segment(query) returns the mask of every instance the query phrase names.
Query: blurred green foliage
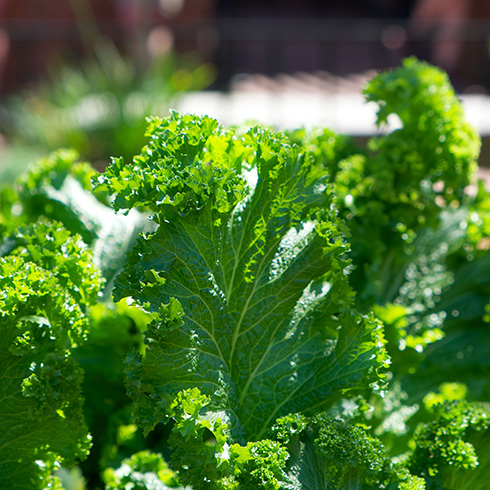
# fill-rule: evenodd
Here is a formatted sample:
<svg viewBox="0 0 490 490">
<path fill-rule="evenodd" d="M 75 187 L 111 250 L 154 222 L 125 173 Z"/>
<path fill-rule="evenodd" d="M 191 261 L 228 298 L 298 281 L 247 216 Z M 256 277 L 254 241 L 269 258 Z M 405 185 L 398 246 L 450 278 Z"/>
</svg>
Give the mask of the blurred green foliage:
<svg viewBox="0 0 490 490">
<path fill-rule="evenodd" d="M 167 115 L 169 108 L 176 102 L 178 95 L 186 91 L 204 89 L 215 80 L 214 66 L 199 61 L 193 54 L 177 55 L 170 53 L 151 59 L 145 69 L 139 69 L 133 61 L 123 56 L 111 41 L 98 44 L 92 57 L 77 64 L 67 64 L 53 71 L 49 78 L 24 89 L 10 98 L 2 109 L 2 131 L 13 144 L 23 147 L 33 147 L 45 153 L 61 148 L 76 149 L 82 156 L 101 168 L 107 163 L 110 156 L 122 156 L 130 160 L 146 142 L 145 131 L 147 124 L 146 117 L 153 115 Z"/>
</svg>

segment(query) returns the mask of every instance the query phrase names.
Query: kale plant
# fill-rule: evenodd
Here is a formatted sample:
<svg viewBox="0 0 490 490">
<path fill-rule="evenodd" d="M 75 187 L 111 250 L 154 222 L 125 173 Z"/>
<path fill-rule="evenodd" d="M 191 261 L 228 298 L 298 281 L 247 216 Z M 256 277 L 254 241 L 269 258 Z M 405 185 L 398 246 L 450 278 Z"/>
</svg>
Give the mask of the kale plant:
<svg viewBox="0 0 490 490">
<path fill-rule="evenodd" d="M 399 69 L 379 74 L 366 86 L 366 99 L 378 103 L 380 125 L 393 113 L 399 118 L 400 128 L 372 139 L 367 148 L 359 148 L 352 140 L 323 128 L 282 133 L 261 126 L 224 128 L 212 118 L 173 113 L 167 118 L 149 118 L 148 143 L 130 163 L 119 157 L 99 176 L 70 150 L 57 152 L 39 162 L 11 188 L 0 189 L 1 374 L 0 486 L 13 489 L 78 488 L 91 489 L 204 489 L 453 490 L 485 488 L 488 459 L 488 361 L 489 261 L 488 192 L 479 184 L 477 196 L 466 191 L 474 183 L 479 140 L 466 121 L 445 73 L 411 58 Z"/>
</svg>

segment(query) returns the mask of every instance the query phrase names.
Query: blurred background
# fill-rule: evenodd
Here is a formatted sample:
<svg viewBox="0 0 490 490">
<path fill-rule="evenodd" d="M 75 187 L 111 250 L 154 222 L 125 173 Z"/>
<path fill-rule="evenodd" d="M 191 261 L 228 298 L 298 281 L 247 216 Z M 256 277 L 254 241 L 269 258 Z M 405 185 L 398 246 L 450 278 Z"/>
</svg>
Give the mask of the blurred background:
<svg viewBox="0 0 490 490">
<path fill-rule="evenodd" d="M 113 0 L 0 0 L 0 180 L 11 180 L 28 161 L 58 147 L 72 147 L 97 166 L 104 167 L 112 156 L 133 157 L 144 143 L 145 117 L 151 114 L 165 116 L 172 107 L 186 112 L 207 113 L 226 124 L 252 119 L 279 127 L 321 125 L 363 139 L 376 132 L 374 108 L 363 103 L 362 86 L 378 70 L 397 66 L 404 57 L 414 55 L 447 71 L 465 106 L 468 119 L 478 128 L 484 142 L 480 165 L 490 166 L 486 141 L 490 133 L 490 0 Z"/>
</svg>

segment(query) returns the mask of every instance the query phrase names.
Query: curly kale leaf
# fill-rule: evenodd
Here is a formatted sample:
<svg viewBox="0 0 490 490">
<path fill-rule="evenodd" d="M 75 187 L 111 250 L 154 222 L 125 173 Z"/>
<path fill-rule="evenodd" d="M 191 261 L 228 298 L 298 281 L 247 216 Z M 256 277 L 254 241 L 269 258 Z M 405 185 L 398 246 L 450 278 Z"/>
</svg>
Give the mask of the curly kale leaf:
<svg viewBox="0 0 490 490">
<path fill-rule="evenodd" d="M 102 281 L 91 262 L 91 255 L 78 237 L 72 238 L 62 227 L 45 225 L 30 227 L 18 237 L 24 246 L 15 250 L 13 254 L 0 259 L 0 316 L 1 320 L 0 353 L 1 376 L 0 381 L 0 411 L 2 415 L 0 422 L 0 487 L 15 489 L 42 489 L 56 483 L 50 472 L 61 464 L 69 464 L 86 455 L 91 443 L 83 420 L 81 388 L 82 371 L 71 355 L 72 348 L 83 341 L 88 327 L 85 311 L 87 305 L 95 302 Z"/>
<path fill-rule="evenodd" d="M 106 484 L 106 490 L 125 490 L 129 488 L 136 490 L 170 490 L 170 488 L 175 488 L 175 483 L 174 474 L 160 454 L 155 453 L 145 450 L 134 454 L 129 458 L 124 459 L 120 467 L 116 469 L 109 468 L 104 471 L 104 480 Z"/>
<path fill-rule="evenodd" d="M 243 136 L 221 130 L 206 118 L 173 115 L 169 120 L 150 126 L 151 141 L 141 157 L 123 168 L 116 162 L 100 180 L 115 196 L 115 206 L 140 206 L 152 209 L 158 230 L 139 239 L 116 283 L 115 298 L 130 296 L 156 318 L 147 332 L 145 355 L 134 355 L 128 365 L 128 387 L 140 422 L 147 431 L 168 418 L 168 408 L 181 390 L 196 387 L 211 399 L 209 410 L 225 414 L 236 438 L 261 439 L 277 417 L 296 411 L 314 412 L 330 405 L 336 398 L 350 392 L 364 391 L 379 380 L 377 369 L 387 361 L 379 325 L 373 318 L 360 316 L 353 307 L 353 294 L 347 283 L 347 246 L 337 226 L 337 219 L 331 208 L 332 196 L 323 169 L 297 147 L 289 145 L 283 136 L 257 127 Z"/>
<path fill-rule="evenodd" d="M 280 441 L 287 450 L 288 458 L 284 471 L 286 475 L 282 488 L 293 490 L 316 490 L 322 488 L 341 490 L 354 488 L 362 490 L 425 490 L 423 479 L 412 475 L 405 469 L 392 463 L 379 440 L 369 435 L 363 427 L 338 419 L 334 419 L 323 414 L 308 418 L 295 414 L 279 419 L 273 429 L 274 439 Z"/>
<path fill-rule="evenodd" d="M 465 119 L 463 109 L 445 73 L 435 67 L 409 57 L 400 68 L 380 73 L 368 82 L 365 89 L 367 101 L 376 103 L 379 109 L 377 123 L 382 127 L 391 117 L 398 120 L 398 128 L 369 140 L 367 150 L 356 149 L 355 145 L 345 137 L 336 136 L 327 131 L 316 130 L 292 133 L 292 138 L 311 150 L 317 162 L 328 171 L 334 184 L 340 216 L 345 219 L 350 230 L 351 255 L 355 268 L 350 281 L 367 311 L 375 303 L 382 304 L 393 301 L 404 280 L 404 271 L 417 254 L 414 243 L 419 233 L 429 228 L 438 229 L 444 226 L 443 212 L 458 209 L 468 199 L 464 192 L 468 184 L 475 182 L 480 140 L 476 132 Z"/>
<path fill-rule="evenodd" d="M 207 116 L 200 118 L 190 115 L 181 115 L 173 111 L 171 117 L 165 119 L 151 118 L 147 132 L 150 142 L 134 160 L 133 165 L 126 165 L 122 158 L 114 158 L 106 171 L 98 180 L 98 189 L 109 190 L 114 196 L 113 205 L 116 211 L 129 209 L 142 206 L 154 212 L 162 212 L 165 205 L 169 205 L 182 213 L 201 208 L 211 196 L 221 211 L 226 211 L 240 199 L 244 197 L 244 183 L 239 171 L 243 162 L 247 157 L 245 148 L 232 132 L 227 133 L 218 128 L 217 121 Z"/>
<path fill-rule="evenodd" d="M 16 182 L 16 188 L 18 196 L 17 205 L 20 209 L 24 224 L 37 221 L 41 216 L 63 222 L 64 226 L 72 232 L 80 234 L 86 243 L 90 244 L 96 235 L 94 227 L 88 218 L 87 209 L 94 198 L 89 194 L 91 178 L 96 171 L 88 163 L 79 161 L 79 155 L 74 150 L 59 150 L 35 162 Z"/>
<path fill-rule="evenodd" d="M 169 442 L 173 450 L 170 463 L 176 474 L 170 474 L 168 467 L 157 455 L 136 454 L 117 470 L 106 470 L 106 480 L 112 484 L 133 483 L 136 489 L 143 481 L 163 489 L 171 476 L 173 485 L 179 483 L 195 490 L 346 490 L 355 488 L 361 490 L 425 490 L 424 479 L 412 475 L 400 465 L 393 464 L 379 440 L 370 436 L 363 427 L 322 414 L 310 417 L 299 414 L 288 415 L 277 420 L 265 439 L 234 444 L 221 417 L 210 417 L 206 406 L 211 400 L 195 389 L 180 392 L 171 407 L 175 425 Z M 157 467 L 161 473 L 160 480 L 156 479 Z M 147 458 L 152 464 L 145 463 Z"/>
<path fill-rule="evenodd" d="M 407 58 L 401 67 L 395 70 L 383 72 L 367 83 L 365 93 L 368 101 L 376 102 L 379 107 L 377 118 L 378 126 L 386 123 L 389 116 L 395 114 L 401 123 L 401 128 L 374 140 L 372 147 L 378 154 L 379 164 L 385 164 L 392 173 L 397 192 L 393 197 L 399 201 L 404 199 L 414 207 L 417 199 L 424 199 L 425 212 L 436 211 L 437 202 L 430 202 L 431 194 L 424 196 L 424 188 L 441 182 L 441 188 L 435 191 L 449 203 L 457 203 L 462 197 L 466 186 L 474 181 L 480 147 L 480 140 L 474 128 L 466 121 L 462 107 L 446 73 L 437 68 L 413 58 Z"/>
<path fill-rule="evenodd" d="M 108 280 L 108 291 L 112 285 L 110 280 L 116 275 L 124 261 L 125 253 L 131 246 L 137 234 L 147 226 L 148 219 L 134 210 L 130 216 L 117 215 L 105 202 L 105 196 L 101 195 L 96 196 L 91 193 L 91 180 L 96 172 L 89 163 L 79 161 L 79 156 L 74 150 L 59 150 L 37 161 L 18 179 L 13 188 L 2 189 L 0 193 L 0 232 L 5 236 L 0 244 L 0 256 L 16 246 L 12 236 L 18 228 L 45 219 L 61 222 L 65 228 L 73 234 L 79 234 L 94 252 L 94 261 Z"/>
<path fill-rule="evenodd" d="M 482 490 L 488 486 L 488 471 L 490 466 L 489 451 L 490 437 L 489 424 L 490 416 L 488 410 L 479 404 L 459 400 L 437 404 L 432 408 L 434 417 L 432 421 L 419 425 L 411 442 L 413 451 L 408 460 L 407 465 L 411 472 L 426 478 L 428 490 L 443 488 L 450 490 L 478 489 Z"/>
</svg>

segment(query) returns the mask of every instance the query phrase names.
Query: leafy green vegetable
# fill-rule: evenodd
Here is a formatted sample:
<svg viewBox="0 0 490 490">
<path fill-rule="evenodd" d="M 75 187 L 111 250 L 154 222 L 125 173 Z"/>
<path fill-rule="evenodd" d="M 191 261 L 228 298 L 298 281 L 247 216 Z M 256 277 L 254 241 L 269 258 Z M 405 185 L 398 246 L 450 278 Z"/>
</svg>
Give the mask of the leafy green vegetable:
<svg viewBox="0 0 490 490">
<path fill-rule="evenodd" d="M 452 489 L 467 488 L 463 480 L 468 477 L 463 475 L 461 470 L 477 468 L 478 464 L 478 458 L 473 444 L 465 439 L 481 431 L 487 431 L 486 438 L 488 440 L 489 413 L 478 404 L 470 404 L 464 401 L 457 401 L 434 405 L 432 409 L 437 417 L 432 422 L 419 426 L 412 442 L 414 450 L 409 459 L 408 466 L 414 473 L 423 476 L 429 484 L 428 489 L 445 488 Z"/>
<path fill-rule="evenodd" d="M 116 298 L 130 295 L 156 317 L 148 332 L 144 358 L 134 357 L 131 364 L 129 386 L 139 408 L 140 418 L 149 431 L 163 415 L 146 415 L 182 389 L 197 386 L 203 393 L 211 396 L 213 409 L 227 411 L 236 437 L 261 438 L 277 417 L 294 411 L 315 410 L 328 406 L 342 393 L 360 389 L 367 380 L 376 381 L 376 370 L 384 361 L 380 328 L 373 319 L 360 317 L 352 308 L 352 295 L 346 280 L 346 246 L 335 226 L 336 218 L 330 210 L 330 194 L 322 172 L 306 155 L 265 130 L 250 132 L 243 142 L 236 143 L 228 136 L 231 145 L 251 145 L 255 155 L 248 172 L 257 172 L 255 186 L 247 185 L 233 152 L 214 151 L 214 138 L 205 146 L 215 124 L 211 119 L 173 115 L 171 119 L 149 129 L 153 139 L 141 158 L 136 158 L 133 166 L 122 167 L 118 161 L 108 170 L 104 183 L 112 190 L 117 188 L 120 196 L 129 195 L 129 205 L 155 203 L 155 195 L 160 192 L 163 197 L 150 207 L 157 212 L 158 229 L 138 242 L 116 284 Z M 166 185 L 178 190 L 173 199 L 164 198 L 168 161 L 180 165 L 175 178 Z M 134 187 L 134 178 L 144 182 L 144 186 Z M 238 202 L 236 197 L 245 192 L 249 194 Z M 201 175 L 192 170 L 204 167 Z"/>
<path fill-rule="evenodd" d="M 418 253 L 415 249 L 417 236 L 429 228 L 436 230 L 444 227 L 442 216 L 443 211 L 456 209 L 468 200 L 465 194 L 466 187 L 475 180 L 480 141 L 474 129 L 465 121 L 462 107 L 445 72 L 413 58 L 403 61 L 402 67 L 379 74 L 367 83 L 365 93 L 367 100 L 378 105 L 377 124 L 382 127 L 390 117 L 398 120 L 399 128 L 369 141 L 367 151 L 361 151 L 345 138 L 332 136 L 329 131 L 293 132 L 291 138 L 311 150 L 319 164 L 323 165 L 333 179 L 341 217 L 346 219 L 351 233 L 352 257 L 356 269 L 351 277 L 352 284 L 364 308 L 369 310 L 373 303 L 393 302 L 404 282 L 406 268 Z"/>
<path fill-rule="evenodd" d="M 490 310 L 488 192 L 481 184 L 474 195 L 465 188 L 473 182 L 478 143 L 443 72 L 411 58 L 399 69 L 377 75 L 367 86 L 366 95 L 379 105 L 379 124 L 396 114 L 401 128 L 372 140 L 366 150 L 326 129 L 298 130 L 284 134 L 260 127 L 223 129 L 214 119 L 174 113 L 167 119 L 149 119 L 148 143 L 129 165 L 119 158 L 99 177 L 71 151 L 60 151 L 42 160 L 14 185 L 0 191 L 0 315 L 2 319 L 0 400 L 0 486 L 8 488 L 70 488 L 105 489 L 308 490 L 485 490 L 490 466 L 487 404 L 490 400 L 488 323 Z M 90 456 L 82 462 L 90 444 L 87 427 L 94 438 Z M 91 178 L 98 185 L 94 195 L 88 193 Z M 107 206 L 110 197 L 117 214 Z"/>
<path fill-rule="evenodd" d="M 1 419 L 0 426 L 0 487 L 16 489 L 42 489 L 57 482 L 50 472 L 62 463 L 69 464 L 86 455 L 90 444 L 90 438 L 83 420 L 81 389 L 82 372 L 70 354 L 73 347 L 84 341 L 88 326 L 85 308 L 95 302 L 101 286 L 100 276 L 92 264 L 91 255 L 78 237 L 72 237 L 61 227 L 40 224 L 29 228 L 19 236 L 20 247 L 11 255 L 0 259 L 0 315 L 2 319 L 0 354 L 2 398 L 0 404 Z"/>
<path fill-rule="evenodd" d="M 104 479 L 106 483 L 106 490 L 125 490 L 129 488 L 133 490 L 166 490 L 170 488 L 167 483 L 175 487 L 174 474 L 159 454 L 152 453 L 148 451 L 142 451 L 135 454 L 130 458 L 124 460 L 120 468 L 115 470 L 111 469 L 107 469 L 104 473 Z"/>
<path fill-rule="evenodd" d="M 99 194 L 96 198 L 91 192 L 91 180 L 96 173 L 88 162 L 80 162 L 78 153 L 72 150 L 59 150 L 40 160 L 18 179 L 14 190 L 4 190 L 0 195 L 0 202 L 2 209 L 0 216 L 0 232 L 4 223 L 5 235 L 12 234 L 19 227 L 43 218 L 59 221 L 72 233 L 80 234 L 86 244 L 90 245 L 94 253 L 94 260 L 108 280 L 108 288 L 110 294 L 111 281 L 119 271 L 124 259 L 124 255 L 131 246 L 137 234 L 149 225 L 146 217 L 135 211 L 128 216 L 115 215 L 112 209 L 105 204 L 105 196 Z"/>
<path fill-rule="evenodd" d="M 365 490 L 385 489 L 396 490 L 425 490 L 424 480 L 413 476 L 402 466 L 394 465 L 378 440 L 368 435 L 364 428 L 324 415 L 309 417 L 299 414 L 291 415 L 278 419 L 269 434 L 269 438 L 251 442 L 241 445 L 230 440 L 225 426 L 219 418 L 210 419 L 206 415 L 206 405 L 211 400 L 194 388 L 179 393 L 171 408 L 175 423 L 170 442 L 173 449 L 171 464 L 176 470 L 181 484 L 189 485 L 193 488 L 225 489 L 304 490 L 323 488 L 342 490 L 357 488 Z M 117 473 L 129 479 L 142 477 L 140 468 L 133 475 L 127 467 L 118 469 Z M 107 474 L 112 478 L 115 473 L 112 469 Z"/>
<path fill-rule="evenodd" d="M 151 141 L 131 166 L 116 160 L 99 181 L 116 195 L 115 208 L 138 206 L 150 208 L 159 229 L 140 238 L 116 282 L 116 299 L 129 295 L 155 318 L 147 331 L 145 354 L 132 356 L 128 369 L 128 389 L 135 402 L 137 417 L 147 432 L 174 414 L 170 408 L 181 390 L 197 388 L 211 399 L 208 409 L 224 417 L 235 441 L 262 439 L 277 418 L 298 411 L 313 413 L 327 407 L 345 393 L 363 391 L 378 380 L 378 370 L 386 361 L 380 327 L 373 317 L 361 317 L 353 308 L 353 295 L 347 283 L 347 248 L 337 227 L 329 187 L 321 168 L 297 147 L 289 146 L 284 138 L 266 130 L 254 129 L 242 137 L 221 131 L 212 119 L 174 115 L 166 121 L 154 120 L 149 130 Z"/>
<path fill-rule="evenodd" d="M 138 451 L 151 447 L 150 442 L 146 441 L 131 419 L 131 409 L 124 385 L 124 359 L 133 349 L 141 350 L 143 339 L 142 333 L 149 319 L 139 310 L 123 302 L 116 305 L 106 302 L 101 302 L 90 309 L 88 320 L 90 325 L 86 341 L 75 349 L 72 354 L 84 372 L 82 390 L 85 395 L 84 416 L 93 440 L 89 456 L 81 465 L 89 489 L 101 486 L 100 473 L 103 468 L 119 465 L 123 459 Z"/>
<path fill-rule="evenodd" d="M 78 154 L 72 150 L 60 150 L 38 160 L 28 171 L 21 175 L 16 184 L 17 202 L 13 203 L 17 209 L 15 210 L 16 220 L 12 220 L 10 229 L 14 230 L 20 225 L 36 221 L 42 216 L 63 222 L 65 227 L 74 233 L 80 234 L 87 244 L 94 239 L 95 234 L 88 221 L 81 217 L 82 209 L 88 205 L 81 203 L 80 195 L 83 195 L 86 203 L 94 198 L 89 194 L 90 186 L 90 180 L 95 171 L 88 162 L 80 162 Z"/>
<path fill-rule="evenodd" d="M 319 415 L 309 419 L 295 415 L 280 419 L 274 429 L 275 435 L 288 449 L 290 456 L 288 463 L 289 484 L 280 488 L 303 489 L 331 488 L 339 490 L 357 488 L 365 490 L 376 489 L 425 490 L 424 480 L 412 476 L 405 470 L 397 467 L 391 462 L 379 440 L 372 437 L 361 427 L 347 423 L 341 419 L 333 419 L 324 415 Z"/>
</svg>

